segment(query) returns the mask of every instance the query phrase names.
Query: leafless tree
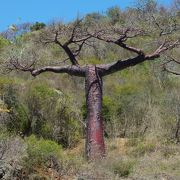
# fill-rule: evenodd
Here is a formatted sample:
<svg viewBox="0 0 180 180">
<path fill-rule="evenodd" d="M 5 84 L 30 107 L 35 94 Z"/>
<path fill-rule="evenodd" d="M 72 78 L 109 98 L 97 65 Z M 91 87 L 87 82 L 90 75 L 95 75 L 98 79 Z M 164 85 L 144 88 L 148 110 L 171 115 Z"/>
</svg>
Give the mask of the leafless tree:
<svg viewBox="0 0 180 180">
<path fill-rule="evenodd" d="M 102 78 L 107 75 L 114 73 L 147 61 L 152 61 L 159 58 L 161 54 L 178 46 L 180 42 L 179 38 L 175 40 L 162 38 L 156 43 L 156 47 L 151 53 L 147 53 L 142 49 L 129 45 L 129 40 L 140 37 L 144 37 L 148 35 L 143 29 L 135 28 L 131 26 L 127 27 L 123 27 L 107 25 L 96 24 L 89 27 L 83 25 L 83 20 L 78 20 L 73 23 L 65 25 L 66 24 L 54 24 L 43 29 L 39 37 L 40 38 L 35 40 L 45 45 L 54 43 L 63 50 L 67 57 L 61 61 L 65 62 L 68 61 L 72 64 L 63 66 L 46 66 L 39 68 L 35 68 L 36 60 L 31 56 L 33 60 L 27 61 L 30 63 L 21 63 L 21 59 L 10 56 L 8 69 L 14 69 L 26 72 L 30 72 L 34 77 L 44 72 L 65 73 L 75 76 L 84 77 L 85 79 L 85 87 L 87 110 L 87 120 L 86 154 L 89 160 L 90 159 L 102 158 L 105 154 L 105 148 L 103 132 L 104 132 L 102 109 L 102 91 L 103 87 Z M 120 59 L 108 64 L 102 64 L 94 65 L 90 64 L 84 65 L 79 65 L 78 56 L 85 45 L 87 46 L 93 47 L 93 41 L 101 41 L 105 43 L 114 45 L 130 52 L 132 57 L 125 59 Z"/>
</svg>

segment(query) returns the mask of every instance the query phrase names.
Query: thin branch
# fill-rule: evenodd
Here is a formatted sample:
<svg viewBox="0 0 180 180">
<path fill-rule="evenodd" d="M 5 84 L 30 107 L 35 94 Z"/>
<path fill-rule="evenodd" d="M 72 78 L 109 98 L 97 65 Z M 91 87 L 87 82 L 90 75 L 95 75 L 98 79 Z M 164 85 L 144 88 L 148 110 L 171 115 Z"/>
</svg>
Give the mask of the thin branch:
<svg viewBox="0 0 180 180">
<path fill-rule="evenodd" d="M 179 75 L 180 75 L 180 72 L 174 71 L 170 69 L 167 67 L 169 63 L 174 62 L 178 65 L 180 64 L 180 61 L 179 61 L 173 57 L 168 57 L 170 56 L 166 57 L 170 59 L 169 60 L 162 64 L 163 71 L 165 71 L 172 74 Z"/>
<path fill-rule="evenodd" d="M 17 58 L 11 57 L 9 61 L 9 62 L 11 66 L 7 67 L 9 70 L 14 70 L 12 69 L 20 70 L 26 72 L 27 71 L 31 72 L 35 69 L 34 68 L 36 61 L 34 61 L 36 60 L 32 61 L 32 63 L 28 65 L 29 64 L 25 65 L 22 65 Z"/>
<path fill-rule="evenodd" d="M 169 73 L 176 75 L 180 75 L 180 72 L 173 71 L 169 69 L 165 66 L 163 69 L 163 71 L 167 71 Z"/>
<path fill-rule="evenodd" d="M 173 57 L 167 57 L 171 59 L 170 60 L 178 64 L 180 64 L 180 61 Z"/>
<path fill-rule="evenodd" d="M 144 53 L 143 50 L 130 46 L 129 46 L 126 44 L 122 42 L 116 42 L 114 43 L 125 49 L 138 54 L 141 55 L 145 54 Z"/>
<path fill-rule="evenodd" d="M 18 70 L 26 72 L 29 72 L 33 75 L 31 76 L 36 76 L 44 72 L 64 73 L 66 73 L 70 75 L 80 76 L 84 77 L 85 75 L 85 71 L 84 67 L 76 66 L 78 65 L 64 66 L 47 66 L 37 69 L 35 69 L 35 65 L 36 61 L 35 59 L 29 64 L 23 65 L 21 62 L 23 57 L 20 56 L 19 59 L 15 56 L 11 56 L 6 67 L 9 71 L 14 70 Z M 67 59 L 63 60 L 66 61 Z"/>
<path fill-rule="evenodd" d="M 159 57 L 161 53 L 166 52 L 164 51 L 170 50 L 174 48 L 179 46 L 180 45 L 180 41 L 179 39 L 174 42 L 163 41 L 165 42 L 163 43 L 151 54 L 145 56 L 146 60 L 154 60 L 154 58 Z"/>
<path fill-rule="evenodd" d="M 143 55 L 145 53 L 142 50 L 128 45 L 125 42 L 129 39 L 134 38 L 138 36 L 144 35 L 144 31 L 139 29 L 127 28 L 125 29 L 111 28 L 104 31 L 98 31 L 97 33 L 91 34 L 91 36 L 99 40 L 101 40 L 108 43 L 112 43 L 117 45 L 125 49 L 135 53 L 139 55 Z M 108 36 L 110 35 L 111 37 Z"/>
<path fill-rule="evenodd" d="M 57 44 L 60 48 L 62 48 L 68 57 L 72 64 L 73 65 L 79 65 L 77 60 L 76 57 L 77 56 L 78 56 L 85 42 L 86 41 L 91 38 L 91 34 L 90 36 L 85 30 L 81 28 L 81 24 L 82 20 L 78 20 L 73 24 L 61 26 L 60 24 L 58 28 L 54 26 L 53 26 L 50 28 L 45 29 L 41 34 L 40 42 L 44 44 L 48 44 L 53 43 Z M 79 47 L 74 53 L 70 45 L 75 45 Z M 60 36 L 64 38 L 60 39 Z M 65 40 L 63 39 L 67 38 L 67 40 Z M 49 38 L 46 37 L 48 36 Z M 64 41 L 66 42 L 63 42 Z"/>
<path fill-rule="evenodd" d="M 160 31 L 159 36 L 161 36 L 171 34 L 176 31 L 178 30 L 177 22 L 176 22 L 175 18 L 171 17 L 170 18 L 172 21 L 172 25 L 171 23 L 167 24 L 169 25 L 163 28 L 154 16 L 155 15 L 150 16 L 152 17 L 153 21 Z"/>
</svg>

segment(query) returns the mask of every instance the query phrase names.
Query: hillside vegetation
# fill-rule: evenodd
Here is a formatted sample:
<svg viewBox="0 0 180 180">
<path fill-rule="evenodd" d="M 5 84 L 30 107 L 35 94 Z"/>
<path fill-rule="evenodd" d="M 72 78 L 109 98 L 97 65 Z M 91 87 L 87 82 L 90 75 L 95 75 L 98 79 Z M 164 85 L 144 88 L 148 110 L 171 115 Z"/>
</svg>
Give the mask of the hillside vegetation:
<svg viewBox="0 0 180 180">
<path fill-rule="evenodd" d="M 30 63 L 33 58 L 37 59 L 37 66 L 41 68 L 45 65 L 63 65 L 69 62 L 61 62 L 65 56 L 58 46 L 50 43 L 45 45 L 37 41 L 49 27 L 63 23 L 55 22 L 48 24 L 41 23 L 17 25 L 15 30 L 8 30 L 0 35 L 0 57 L 1 65 L 0 88 L 0 179 L 71 179 L 98 179 L 126 179 L 139 180 L 180 179 L 180 80 L 178 76 L 168 72 L 164 67 L 178 73 L 179 65 L 172 61 L 167 63 L 169 56 L 179 59 L 179 46 L 167 52 L 157 60 L 146 62 L 111 75 L 104 78 L 103 91 L 103 111 L 107 157 L 100 161 L 90 162 L 86 161 L 84 150 L 86 108 L 84 86 L 84 78 L 79 78 L 65 74 L 47 73 L 34 77 L 29 73 L 16 70 L 8 61 L 21 56 L 22 63 Z M 176 5 L 170 9 L 159 7 L 153 1 L 122 11 L 117 7 L 109 8 L 105 14 L 95 13 L 86 15 L 82 21 L 84 25 L 93 27 L 94 24 L 119 26 L 124 27 L 128 25 L 135 27 L 141 27 L 152 34 L 146 36 L 128 40 L 129 44 L 140 48 L 144 47 L 145 51 L 149 52 L 156 48 L 159 42 L 164 38 L 163 33 L 169 33 L 168 40 L 178 39 L 180 35 L 179 30 L 180 15 Z M 125 59 L 133 54 L 110 44 L 105 44 L 100 41 L 95 40 L 92 47 L 85 45 L 78 58 L 81 65 L 107 63 L 119 59 Z"/>
</svg>

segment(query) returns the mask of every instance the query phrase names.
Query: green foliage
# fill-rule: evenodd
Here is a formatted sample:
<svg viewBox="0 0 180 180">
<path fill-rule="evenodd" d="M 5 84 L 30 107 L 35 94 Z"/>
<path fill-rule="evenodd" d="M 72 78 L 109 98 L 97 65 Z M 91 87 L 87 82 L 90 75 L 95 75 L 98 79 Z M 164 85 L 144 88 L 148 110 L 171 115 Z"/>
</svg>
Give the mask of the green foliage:
<svg viewBox="0 0 180 180">
<path fill-rule="evenodd" d="M 41 22 L 37 22 L 29 28 L 31 29 L 29 30 L 33 31 L 37 31 L 42 29 L 47 25 Z"/>
<path fill-rule="evenodd" d="M 40 98 L 42 99 L 40 100 L 47 100 L 47 98 L 52 97 L 55 95 L 55 91 L 54 91 L 50 88 L 49 88 L 47 84 L 42 83 L 41 85 L 41 83 L 39 84 L 40 83 L 36 84 L 37 85 L 33 86 L 31 90 L 32 96 L 35 95 Z"/>
<path fill-rule="evenodd" d="M 134 167 L 135 162 L 131 160 L 120 160 L 122 161 L 118 161 L 113 164 L 112 165 L 112 169 L 114 172 L 114 174 L 116 174 L 120 177 L 128 177 L 132 171 L 133 169 L 133 165 Z"/>
<path fill-rule="evenodd" d="M 157 9 L 157 1 L 155 0 L 139 0 L 135 3 L 137 3 L 136 6 L 136 7 L 144 12 L 146 12 L 151 13 L 156 11 Z"/>
<path fill-rule="evenodd" d="M 34 166 L 40 166 L 38 165 L 44 166 L 48 165 L 48 161 L 51 160 L 52 157 L 59 158 L 61 158 L 62 154 L 62 149 L 61 145 L 59 145 L 53 141 L 47 140 L 46 140 L 42 138 L 38 139 L 33 135 L 25 139 L 26 143 L 27 141 L 27 152 L 28 156 L 24 159 L 25 165 L 26 165 L 30 168 L 34 168 Z"/>
<path fill-rule="evenodd" d="M 102 14 L 98 13 L 89 13 L 91 14 L 87 14 L 85 18 L 85 24 L 88 25 L 89 25 L 100 22 L 104 19 L 104 16 Z"/>
<path fill-rule="evenodd" d="M 0 141 L 7 140 L 10 136 L 10 135 L 5 129 L 1 129 L 0 136 Z"/>
<path fill-rule="evenodd" d="M 31 121 L 32 133 L 37 134 L 35 135 L 41 136 L 48 139 L 52 139 L 66 147 L 74 146 L 77 143 L 81 136 L 80 125 L 78 119 L 79 118 L 73 106 L 72 99 L 62 92 L 58 90 L 51 88 L 46 84 L 37 82 L 39 83 L 33 85 L 28 91 L 27 100 L 29 110 Z"/>
<path fill-rule="evenodd" d="M 0 50 L 4 47 L 10 45 L 10 42 L 6 39 L 1 36 L 0 37 Z"/>
<path fill-rule="evenodd" d="M 112 99 L 108 96 L 104 96 L 103 99 L 102 107 L 102 111 L 103 117 L 105 122 L 110 121 L 113 113 L 114 107 L 114 103 Z"/>
<path fill-rule="evenodd" d="M 117 23 L 122 23 L 123 21 L 122 14 L 120 8 L 117 6 L 113 7 L 112 7 L 108 9 L 106 13 L 107 13 L 107 17 L 111 19 L 110 20 L 113 25 Z"/>
<path fill-rule="evenodd" d="M 6 106 L 8 111 L 7 111 L 9 115 L 7 120 L 6 122 L 6 126 L 9 131 L 9 132 L 18 133 L 20 132 L 23 133 L 26 131 L 28 120 L 27 111 L 26 106 L 20 103 L 18 99 L 18 95 L 16 87 L 12 83 L 7 85 L 6 85 L 3 90 L 4 102 L 5 106 Z"/>
<path fill-rule="evenodd" d="M 87 56 L 84 60 L 84 62 L 91 64 L 95 64 L 93 65 L 97 64 L 101 64 L 101 61 L 96 57 L 91 57 L 87 58 Z"/>
</svg>

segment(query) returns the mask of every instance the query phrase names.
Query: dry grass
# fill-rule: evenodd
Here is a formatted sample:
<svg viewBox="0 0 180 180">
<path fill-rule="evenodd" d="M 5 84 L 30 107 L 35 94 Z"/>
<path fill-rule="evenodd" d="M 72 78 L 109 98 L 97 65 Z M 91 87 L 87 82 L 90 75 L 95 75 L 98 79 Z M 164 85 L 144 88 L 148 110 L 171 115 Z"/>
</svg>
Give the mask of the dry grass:
<svg viewBox="0 0 180 180">
<path fill-rule="evenodd" d="M 116 179 L 120 179 L 155 180 L 180 180 L 180 149 L 179 145 L 173 144 L 162 144 L 156 139 L 130 139 L 118 138 L 111 140 L 107 140 L 106 145 L 107 143 L 107 151 L 108 153 L 106 158 L 101 161 L 96 162 L 89 164 L 85 163 L 79 171 L 77 176 L 81 179 L 87 180 L 91 179 L 95 180 L 106 179 L 112 180 Z M 81 149 L 84 148 L 81 142 Z M 77 151 L 82 152 L 82 149 Z"/>
<path fill-rule="evenodd" d="M 88 163 L 84 158 L 84 139 L 79 143 L 76 148 L 71 149 L 64 152 L 64 158 L 66 159 L 63 163 L 64 173 L 60 176 L 58 176 L 57 172 L 52 169 L 48 169 L 39 171 L 39 174 L 46 179 L 78 180 L 117 180 L 121 179 L 134 180 L 180 180 L 180 149 L 179 145 L 173 144 L 161 144 L 158 140 L 154 139 L 130 139 L 118 138 L 109 140 L 111 139 L 106 140 L 107 148 L 107 157 L 100 161 Z"/>
</svg>

